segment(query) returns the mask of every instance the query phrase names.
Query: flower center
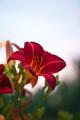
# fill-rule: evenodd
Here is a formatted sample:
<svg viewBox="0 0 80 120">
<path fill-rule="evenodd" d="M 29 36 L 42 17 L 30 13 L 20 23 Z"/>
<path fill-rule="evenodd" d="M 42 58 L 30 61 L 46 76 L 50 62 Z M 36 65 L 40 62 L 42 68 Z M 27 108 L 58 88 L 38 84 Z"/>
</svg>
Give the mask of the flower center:
<svg viewBox="0 0 80 120">
<path fill-rule="evenodd" d="M 32 61 L 31 66 L 35 73 L 38 74 L 39 74 L 39 70 L 43 59 L 42 56 L 37 55 L 36 57 L 35 55 Z"/>
</svg>

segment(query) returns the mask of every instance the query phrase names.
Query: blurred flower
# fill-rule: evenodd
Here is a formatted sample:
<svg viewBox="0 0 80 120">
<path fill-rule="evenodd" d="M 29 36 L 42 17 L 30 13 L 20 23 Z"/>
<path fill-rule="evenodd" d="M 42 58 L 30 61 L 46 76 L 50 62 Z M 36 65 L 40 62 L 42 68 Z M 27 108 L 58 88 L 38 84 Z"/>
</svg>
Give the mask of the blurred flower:
<svg viewBox="0 0 80 120">
<path fill-rule="evenodd" d="M 5 118 L 1 113 L 0 116 L 0 120 L 5 120 Z"/>
<path fill-rule="evenodd" d="M 33 87 L 36 83 L 39 75 L 40 76 L 44 76 L 47 82 L 51 89 L 55 89 L 54 88 L 56 85 L 56 80 L 55 76 L 51 75 L 58 72 L 63 69 L 66 65 L 65 61 L 59 57 L 44 50 L 42 46 L 40 44 L 33 42 L 27 42 L 24 44 L 24 48 L 22 49 L 18 49 L 20 50 L 15 52 L 9 57 L 8 61 L 13 60 L 17 60 L 21 61 L 22 66 L 26 69 L 26 73 L 28 78 L 28 81 L 26 82 L 30 82 L 32 85 Z"/>
<path fill-rule="evenodd" d="M 2 64 L 0 64 L 0 94 L 9 94 L 13 92 L 11 88 L 11 85 L 8 77 L 3 73 L 4 71 L 4 65 Z"/>
<path fill-rule="evenodd" d="M 21 117 L 19 112 L 20 112 L 18 109 L 14 108 L 13 111 L 12 116 L 12 120 L 21 120 Z M 32 120 L 31 116 L 29 116 L 25 113 L 23 113 L 23 120 Z"/>
</svg>

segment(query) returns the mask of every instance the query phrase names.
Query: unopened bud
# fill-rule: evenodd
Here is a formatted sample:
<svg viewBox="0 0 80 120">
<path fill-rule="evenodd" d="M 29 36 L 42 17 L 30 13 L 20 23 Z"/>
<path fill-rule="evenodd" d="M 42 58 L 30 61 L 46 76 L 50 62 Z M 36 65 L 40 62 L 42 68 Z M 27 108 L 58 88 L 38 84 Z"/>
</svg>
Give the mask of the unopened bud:
<svg viewBox="0 0 80 120">
<path fill-rule="evenodd" d="M 8 58 L 12 55 L 13 51 L 10 41 L 6 41 L 6 58 L 8 61 Z"/>
</svg>

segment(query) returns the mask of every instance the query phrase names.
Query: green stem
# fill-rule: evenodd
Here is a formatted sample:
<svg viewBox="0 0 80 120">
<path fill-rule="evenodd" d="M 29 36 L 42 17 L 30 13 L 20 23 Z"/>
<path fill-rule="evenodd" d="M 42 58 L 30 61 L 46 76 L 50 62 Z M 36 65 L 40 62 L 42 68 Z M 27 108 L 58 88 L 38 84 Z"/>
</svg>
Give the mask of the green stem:
<svg viewBox="0 0 80 120">
<path fill-rule="evenodd" d="M 22 108 L 21 106 L 22 94 L 20 92 L 23 90 L 20 90 L 20 87 L 18 83 L 18 79 L 17 82 L 16 87 L 17 89 L 15 93 L 16 99 L 16 101 L 18 106 L 17 106 L 19 111 L 20 119 L 23 120 L 24 120 Z"/>
<path fill-rule="evenodd" d="M 19 97 L 18 99 L 19 111 L 21 112 L 19 112 L 21 120 L 24 120 L 23 113 L 21 106 L 21 99 Z"/>
</svg>

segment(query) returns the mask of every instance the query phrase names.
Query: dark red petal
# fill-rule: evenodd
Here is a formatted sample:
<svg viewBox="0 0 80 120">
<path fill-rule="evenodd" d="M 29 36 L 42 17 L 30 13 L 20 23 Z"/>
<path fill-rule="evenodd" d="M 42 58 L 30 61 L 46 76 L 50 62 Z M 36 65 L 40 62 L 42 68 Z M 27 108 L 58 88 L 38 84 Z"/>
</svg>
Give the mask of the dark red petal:
<svg viewBox="0 0 80 120">
<path fill-rule="evenodd" d="M 11 88 L 10 80 L 9 79 L 6 75 L 2 74 L 0 76 L 0 88 L 4 88 L 3 89 L 6 87 Z"/>
<path fill-rule="evenodd" d="M 0 90 L 0 94 L 11 94 L 13 92 L 11 88 L 7 88 L 7 87 L 3 89 L 1 87 Z"/>
<path fill-rule="evenodd" d="M 17 51 L 15 52 L 9 57 L 8 62 L 11 60 L 18 60 L 22 62 L 26 61 L 26 59 L 24 55 L 24 52 L 22 51 Z"/>
<path fill-rule="evenodd" d="M 55 76 L 54 76 L 51 74 L 42 74 L 45 78 L 46 79 L 49 86 L 52 90 L 55 88 L 56 84 L 56 80 Z"/>
<path fill-rule="evenodd" d="M 26 91 L 23 87 L 22 92 L 22 96 L 25 96 L 26 95 Z"/>
<path fill-rule="evenodd" d="M 46 52 L 45 52 L 42 65 L 41 66 L 41 70 L 40 68 L 42 74 L 43 73 L 54 73 L 58 72 L 63 69 L 66 65 L 65 61 L 59 57 L 50 53 Z"/>
<path fill-rule="evenodd" d="M 4 65 L 2 64 L 0 64 L 0 75 L 4 70 Z"/>
<path fill-rule="evenodd" d="M 32 45 L 33 46 L 34 56 L 43 56 L 44 51 L 42 46 L 38 43 L 34 42 L 30 42 Z"/>
<path fill-rule="evenodd" d="M 28 69 L 29 69 L 30 66 L 28 65 L 26 61 L 22 61 L 21 63 L 23 67 L 23 68 Z"/>
<path fill-rule="evenodd" d="M 29 64 L 30 64 L 33 59 L 36 61 L 37 64 L 37 61 L 41 62 L 41 58 L 43 55 L 43 51 L 44 53 L 42 46 L 39 44 L 35 42 L 26 42 L 24 47 L 25 55 L 27 59 Z"/>
<path fill-rule="evenodd" d="M 0 94 L 11 94 L 13 92 L 11 86 L 9 78 L 4 74 L 1 74 L 0 77 Z"/>
<path fill-rule="evenodd" d="M 33 47 L 31 43 L 30 42 L 26 42 L 24 45 L 24 53 L 27 60 L 28 64 L 30 64 L 33 58 Z"/>
</svg>

